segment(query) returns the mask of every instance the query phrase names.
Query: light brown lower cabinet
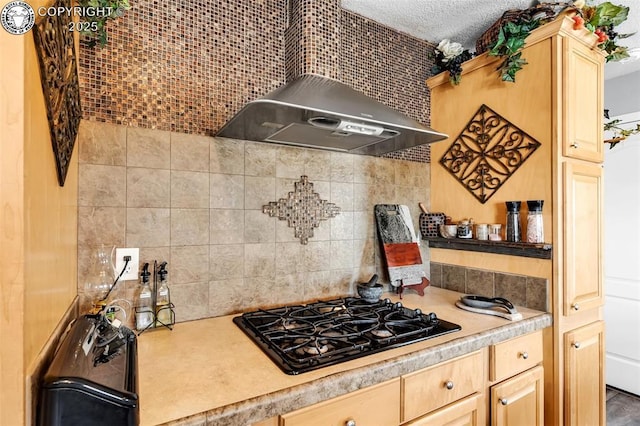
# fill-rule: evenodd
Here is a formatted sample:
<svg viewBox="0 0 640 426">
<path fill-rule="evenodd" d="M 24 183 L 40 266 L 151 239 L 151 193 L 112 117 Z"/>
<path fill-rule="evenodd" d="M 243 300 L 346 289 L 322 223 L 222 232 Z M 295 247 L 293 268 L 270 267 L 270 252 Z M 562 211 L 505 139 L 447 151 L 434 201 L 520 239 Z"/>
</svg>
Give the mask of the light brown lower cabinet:
<svg viewBox="0 0 640 426">
<path fill-rule="evenodd" d="M 564 378 L 565 396 L 565 425 L 569 426 L 596 425 L 604 425 L 606 420 L 604 370 L 604 321 L 598 321 L 573 330 L 564 334 L 565 374 Z"/>
<path fill-rule="evenodd" d="M 537 366 L 491 387 L 491 426 L 542 426 L 544 422 L 544 378 L 542 366 Z"/>
<path fill-rule="evenodd" d="M 542 331 L 537 331 L 402 376 L 391 380 L 266 420 L 254 426 L 451 426 L 472 426 L 485 425 L 489 416 L 493 426 L 515 426 L 544 425 L 543 368 L 539 365 L 542 361 Z M 492 383 L 489 395 L 485 392 Z"/>
<path fill-rule="evenodd" d="M 281 416 L 281 426 L 365 426 L 369 425 L 384 426 L 395 426 L 399 425 L 400 405 L 399 378 L 360 390 L 286 414 Z"/>
</svg>

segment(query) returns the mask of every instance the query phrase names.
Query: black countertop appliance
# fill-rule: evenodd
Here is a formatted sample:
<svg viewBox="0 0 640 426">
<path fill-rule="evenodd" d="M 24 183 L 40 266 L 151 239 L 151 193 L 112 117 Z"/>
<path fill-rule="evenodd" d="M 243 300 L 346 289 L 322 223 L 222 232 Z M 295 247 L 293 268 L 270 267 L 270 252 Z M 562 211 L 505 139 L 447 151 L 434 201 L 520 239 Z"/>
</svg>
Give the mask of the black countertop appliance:
<svg viewBox="0 0 640 426">
<path fill-rule="evenodd" d="M 38 414 L 38 424 L 42 426 L 73 425 L 137 425 L 139 421 L 139 404 L 137 390 L 137 345 L 135 333 L 123 326 L 115 327 L 102 316 L 85 315 L 75 320 L 64 337 L 43 379 Z"/>
</svg>

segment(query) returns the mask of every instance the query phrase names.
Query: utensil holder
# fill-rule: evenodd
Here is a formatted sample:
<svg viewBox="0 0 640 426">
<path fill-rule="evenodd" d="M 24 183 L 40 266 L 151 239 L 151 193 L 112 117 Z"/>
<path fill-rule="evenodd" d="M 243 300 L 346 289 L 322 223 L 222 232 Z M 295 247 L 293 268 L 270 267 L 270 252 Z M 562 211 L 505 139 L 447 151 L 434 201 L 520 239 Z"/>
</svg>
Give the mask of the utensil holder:
<svg viewBox="0 0 640 426">
<path fill-rule="evenodd" d="M 439 236 L 438 230 L 440 225 L 445 223 L 445 219 L 446 215 L 443 213 L 421 213 L 419 217 L 419 226 L 421 234 L 424 239 L 431 238 L 435 238 Z"/>
</svg>

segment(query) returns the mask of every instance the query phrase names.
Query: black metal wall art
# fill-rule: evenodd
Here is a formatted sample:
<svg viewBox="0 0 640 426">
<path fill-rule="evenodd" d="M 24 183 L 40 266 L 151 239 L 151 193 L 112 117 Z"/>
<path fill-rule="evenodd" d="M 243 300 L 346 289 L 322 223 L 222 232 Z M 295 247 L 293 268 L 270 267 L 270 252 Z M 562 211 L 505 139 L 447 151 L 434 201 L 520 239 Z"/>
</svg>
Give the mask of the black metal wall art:
<svg viewBox="0 0 640 426">
<path fill-rule="evenodd" d="M 439 161 L 474 197 L 484 204 L 509 178 L 530 156 L 540 146 L 539 142 L 487 106 L 483 104 L 474 115 Z"/>
<path fill-rule="evenodd" d="M 74 32 L 70 31 L 69 27 L 72 17 L 65 13 L 47 14 L 37 21 L 34 27 L 34 38 L 40 66 L 40 75 L 45 101 L 54 155 L 56 162 L 58 181 L 60 187 L 64 185 L 70 162 L 81 117 L 80 94 L 74 40 Z M 61 7 L 70 7 L 70 1 L 58 0 L 51 6 L 57 9 Z"/>
</svg>

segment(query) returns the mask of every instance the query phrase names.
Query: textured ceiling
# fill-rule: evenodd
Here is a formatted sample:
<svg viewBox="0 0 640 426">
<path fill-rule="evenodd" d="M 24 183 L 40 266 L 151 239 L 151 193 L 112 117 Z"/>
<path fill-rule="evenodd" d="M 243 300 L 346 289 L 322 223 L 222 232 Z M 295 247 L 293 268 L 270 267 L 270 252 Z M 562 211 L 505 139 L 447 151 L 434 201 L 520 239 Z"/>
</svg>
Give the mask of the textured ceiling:
<svg viewBox="0 0 640 426">
<path fill-rule="evenodd" d="M 373 0 L 340 0 L 343 8 L 397 30 L 437 44 L 441 40 L 447 38 L 460 43 L 471 51 L 475 51 L 475 42 L 485 30 L 507 10 L 528 8 L 538 2 L 530 0 L 397 0 L 390 1 Z M 619 0 L 612 3 L 630 6 L 629 18 L 618 28 L 620 33 L 631 33 L 640 29 L 640 0 Z M 607 79 L 640 70 L 640 58 L 623 64 L 619 63 L 608 63 L 605 67 L 605 75 Z M 621 40 L 619 44 L 640 50 L 640 33 L 630 38 Z"/>
</svg>

